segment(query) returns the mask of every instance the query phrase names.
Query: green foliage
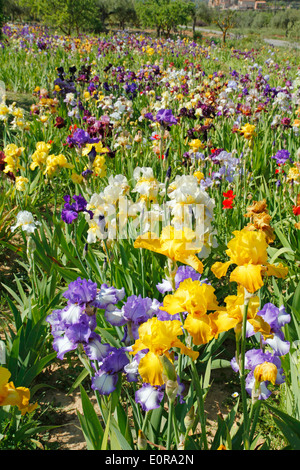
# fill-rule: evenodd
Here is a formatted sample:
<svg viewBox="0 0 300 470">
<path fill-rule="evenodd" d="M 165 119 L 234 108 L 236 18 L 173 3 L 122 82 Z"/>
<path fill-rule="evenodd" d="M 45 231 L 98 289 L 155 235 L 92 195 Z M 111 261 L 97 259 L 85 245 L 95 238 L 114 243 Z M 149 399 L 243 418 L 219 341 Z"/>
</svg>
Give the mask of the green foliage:
<svg viewBox="0 0 300 470">
<path fill-rule="evenodd" d="M 192 3 L 184 0 L 170 1 L 172 0 L 138 0 L 136 6 L 138 16 L 142 25 L 146 27 L 151 27 L 156 29 L 157 35 L 158 37 L 164 34 L 168 36 L 172 30 L 175 31 L 179 25 L 186 25 L 190 20 L 192 15 L 194 15 L 194 7 Z"/>
<path fill-rule="evenodd" d="M 40 11 L 44 21 L 52 26 L 57 27 L 65 34 L 70 35 L 75 32 L 79 34 L 80 30 L 86 28 L 91 20 L 93 14 L 94 4 L 94 0 L 67 0 L 63 2 L 60 0 L 41 0 L 41 7 Z"/>
<path fill-rule="evenodd" d="M 33 414 L 23 416 L 19 413 L 17 413 L 15 407 L 6 406 L 8 407 L 0 407 L 0 450 L 44 450 L 40 437 L 42 434 L 56 428 L 58 426 L 44 425 L 38 420 L 37 420 Z"/>
</svg>

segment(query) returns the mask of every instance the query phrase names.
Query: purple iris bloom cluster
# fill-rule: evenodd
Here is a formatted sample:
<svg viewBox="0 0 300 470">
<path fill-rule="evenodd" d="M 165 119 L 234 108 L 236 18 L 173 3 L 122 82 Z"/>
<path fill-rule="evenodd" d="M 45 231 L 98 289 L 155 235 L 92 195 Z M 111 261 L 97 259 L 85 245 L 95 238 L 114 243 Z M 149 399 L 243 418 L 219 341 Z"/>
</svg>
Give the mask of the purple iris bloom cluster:
<svg viewBox="0 0 300 470">
<path fill-rule="evenodd" d="M 98 143 L 100 139 L 98 138 L 91 138 L 89 133 L 83 129 L 76 129 L 73 135 L 68 136 L 66 140 L 66 143 L 71 147 L 77 146 L 78 148 L 82 148 L 84 145 L 94 143 Z"/>
<path fill-rule="evenodd" d="M 155 121 L 160 123 L 161 125 L 166 126 L 176 125 L 177 124 L 177 120 L 173 113 L 171 109 L 162 109 L 157 112 L 155 118 L 152 113 L 145 113 L 144 117 L 152 121 Z"/>
<path fill-rule="evenodd" d="M 63 199 L 64 199 L 65 203 L 61 215 L 63 221 L 68 224 L 72 224 L 74 220 L 78 219 L 78 214 L 81 212 L 87 212 L 89 213 L 91 218 L 93 217 L 93 213 L 90 211 L 86 211 L 87 202 L 83 196 L 81 195 L 76 195 L 72 196 L 72 199 L 75 201 L 71 203 L 71 195 L 65 195 Z"/>
<path fill-rule="evenodd" d="M 118 289 L 104 284 L 98 289 L 97 284 L 90 280 L 82 279 L 80 277 L 70 283 L 67 290 L 63 295 L 68 301 L 66 307 L 60 310 L 55 310 L 45 320 L 50 324 L 53 337 L 53 348 L 57 353 L 57 357 L 62 360 L 65 354 L 78 348 L 82 347 L 85 353 L 90 360 L 96 371 L 92 381 L 92 387 L 98 390 L 102 394 L 109 394 L 113 392 L 116 386 L 118 379 L 118 373 L 124 372 L 124 368 L 129 362 L 126 348 L 116 348 L 107 343 L 102 343 L 101 338 L 95 331 L 97 325 L 96 316 L 97 309 L 107 309 L 110 305 L 115 304 L 124 298 L 125 294 L 124 288 Z M 130 375 L 128 380 L 132 380 L 132 375 Z"/>
<path fill-rule="evenodd" d="M 286 150 L 282 149 L 283 150 L 279 150 L 272 158 L 276 160 L 276 163 L 280 165 L 283 165 L 289 160 L 292 164 L 293 162 L 290 157 L 290 152 Z"/>
<path fill-rule="evenodd" d="M 168 126 L 175 125 L 177 124 L 177 120 L 173 114 L 171 109 L 162 109 L 158 111 L 156 115 L 156 121 L 163 125 Z"/>
<path fill-rule="evenodd" d="M 268 303 L 256 314 L 262 317 L 270 325 L 273 338 L 265 339 L 267 340 L 262 339 L 262 343 L 263 349 L 252 349 L 246 352 L 245 357 L 245 369 L 250 370 L 246 378 L 246 390 L 251 397 L 255 386 L 254 370 L 256 366 L 265 362 L 270 362 L 276 365 L 278 371 L 276 381 L 275 383 L 279 385 L 284 382 L 283 368 L 281 366 L 281 361 L 280 357 L 288 353 L 290 348 L 290 343 L 284 339 L 284 335 L 282 329 L 284 325 L 290 322 L 291 317 L 286 311 L 284 306 L 278 307 L 271 303 Z M 269 382 L 265 381 L 260 384 L 260 389 L 258 399 L 263 400 L 267 399 L 272 393 L 268 388 Z M 235 357 L 231 361 L 232 368 L 235 372 L 239 372 L 239 366 Z M 246 336 L 249 337 L 255 334 L 253 329 L 248 323 Z M 265 349 L 268 345 L 268 350 Z"/>
<path fill-rule="evenodd" d="M 241 166 L 240 168 L 241 161 L 241 157 L 239 158 L 232 155 L 233 154 L 222 149 L 217 149 L 210 157 L 213 163 L 219 166 L 218 170 L 211 173 L 211 179 L 218 183 L 220 180 L 224 179 L 229 182 L 233 181 L 235 176 L 241 173 Z"/>
</svg>

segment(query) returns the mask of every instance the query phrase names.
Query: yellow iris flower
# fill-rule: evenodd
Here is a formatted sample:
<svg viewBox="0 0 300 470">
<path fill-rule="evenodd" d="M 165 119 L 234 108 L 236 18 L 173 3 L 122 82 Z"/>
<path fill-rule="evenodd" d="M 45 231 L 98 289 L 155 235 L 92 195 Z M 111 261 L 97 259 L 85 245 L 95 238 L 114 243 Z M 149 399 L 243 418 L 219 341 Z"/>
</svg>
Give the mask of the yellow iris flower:
<svg viewBox="0 0 300 470">
<path fill-rule="evenodd" d="M 192 267 L 197 271 L 201 273 L 203 272 L 203 264 L 195 254 L 200 252 L 202 248 L 201 243 L 197 243 L 195 232 L 187 227 L 182 230 L 175 229 L 173 226 L 166 226 L 162 231 L 159 238 L 154 232 L 148 232 L 140 236 L 135 240 L 134 245 L 135 248 L 144 248 L 154 252 L 162 254 L 174 261 L 183 263 Z"/>
<path fill-rule="evenodd" d="M 276 381 L 277 375 L 277 368 L 275 364 L 265 361 L 265 362 L 256 366 L 254 370 L 254 376 L 257 383 L 260 383 L 266 381 L 270 381 L 274 386 Z"/>
<path fill-rule="evenodd" d="M 222 332 L 227 331 L 232 328 L 234 328 L 236 333 L 241 331 L 244 313 L 245 295 L 244 287 L 238 286 L 237 295 L 230 295 L 225 298 L 226 310 L 222 309 L 215 312 L 210 315 L 213 328 L 214 337 L 217 337 Z M 270 326 L 261 316 L 257 315 L 260 305 L 258 296 L 251 296 L 248 303 L 247 316 L 247 320 L 252 326 L 255 333 L 260 332 L 265 339 L 273 337 Z"/>
<path fill-rule="evenodd" d="M 201 284 L 200 281 L 192 281 L 192 279 L 185 279 L 179 286 L 175 293 L 165 296 L 161 310 L 166 311 L 170 314 L 189 312 L 182 327 L 192 336 L 194 345 L 200 345 L 208 343 L 213 338 L 217 335 L 215 325 L 212 321 L 212 317 L 211 314 L 207 314 L 208 311 L 212 311 L 217 309 L 222 310 L 222 307 L 219 307 L 215 294 L 214 295 L 215 289 L 210 285 L 205 283 Z"/>
<path fill-rule="evenodd" d="M 166 295 L 164 298 L 163 305 L 160 309 L 167 312 L 172 315 L 183 312 L 194 313 L 202 315 L 209 311 L 218 309 L 219 307 L 215 293 L 214 295 L 215 290 L 211 285 L 195 281 L 189 278 L 182 281 L 174 294 Z"/>
<path fill-rule="evenodd" d="M 13 406 L 17 406 L 23 416 L 27 412 L 31 412 L 38 407 L 37 403 L 33 404 L 29 404 L 30 396 L 30 392 L 28 388 L 22 387 L 15 387 L 13 382 L 8 382 L 11 375 L 10 371 L 4 367 L 0 367 L 0 406 L 5 406 L 9 405 Z"/>
<path fill-rule="evenodd" d="M 233 232 L 234 238 L 228 243 L 226 253 L 229 256 L 230 260 L 224 263 L 220 262 L 215 262 L 211 269 L 218 279 L 226 275 L 228 269 L 231 264 L 236 264 L 237 266 L 232 272 L 230 276 L 230 281 L 235 282 L 244 287 L 248 292 L 253 293 L 260 289 L 263 285 L 263 276 L 269 276 L 273 275 L 279 278 L 285 278 L 288 272 L 288 268 L 284 267 L 281 263 L 277 266 L 267 263 L 268 256 L 267 251 L 268 245 L 265 236 L 262 232 L 254 231 L 244 230 Z"/>
<path fill-rule="evenodd" d="M 198 357 L 199 353 L 185 346 L 177 337 L 183 335 L 182 324 L 179 320 L 167 321 L 160 321 L 157 317 L 153 317 L 139 327 L 139 337 L 132 346 L 131 354 L 136 355 L 139 351 L 148 350 L 144 357 L 139 361 L 139 372 L 144 382 L 149 383 L 154 386 L 160 386 L 164 384 L 163 373 L 163 365 L 160 359 L 164 355 L 172 362 L 172 356 L 170 352 L 171 348 L 179 348 L 182 354 L 186 354 L 194 360 Z"/>
<path fill-rule="evenodd" d="M 217 338 L 219 334 L 234 328 L 237 333 L 241 329 L 244 311 L 244 288 L 239 286 L 237 295 L 229 296 L 225 298 L 226 307 L 220 307 L 214 294 L 215 290 L 211 285 L 186 279 L 180 285 L 174 294 L 165 296 L 161 310 L 165 311 L 172 315 L 185 312 L 188 313 L 184 322 L 183 327 L 191 336 L 195 345 L 202 345 L 207 343 L 214 338 Z M 253 295 L 249 300 L 247 314 L 247 320 L 252 326 L 255 332 L 259 332 L 263 335 L 265 339 L 273 336 L 269 324 L 264 321 L 262 317 L 257 315 L 259 308 L 259 298 Z"/>
<path fill-rule="evenodd" d="M 83 156 L 87 156 L 92 150 L 94 148 L 97 154 L 108 153 L 109 151 L 109 149 L 105 147 L 103 147 L 103 145 L 101 141 L 97 142 L 99 143 L 86 144 L 85 148 L 82 150 L 82 154 Z"/>
<path fill-rule="evenodd" d="M 7 173 L 12 172 L 10 173 L 16 174 L 17 170 L 20 169 L 25 169 L 20 165 L 20 161 L 19 158 L 21 155 L 24 149 L 24 147 L 18 147 L 17 145 L 13 144 L 8 144 L 3 150 L 5 156 L 4 160 L 6 163 L 5 167 L 3 171 L 5 173 Z"/>
<path fill-rule="evenodd" d="M 255 133 L 256 128 L 255 125 L 252 125 L 248 123 L 247 122 L 244 126 L 243 125 L 239 131 L 247 140 L 252 139 L 255 135 L 256 137 L 256 131 Z"/>
</svg>

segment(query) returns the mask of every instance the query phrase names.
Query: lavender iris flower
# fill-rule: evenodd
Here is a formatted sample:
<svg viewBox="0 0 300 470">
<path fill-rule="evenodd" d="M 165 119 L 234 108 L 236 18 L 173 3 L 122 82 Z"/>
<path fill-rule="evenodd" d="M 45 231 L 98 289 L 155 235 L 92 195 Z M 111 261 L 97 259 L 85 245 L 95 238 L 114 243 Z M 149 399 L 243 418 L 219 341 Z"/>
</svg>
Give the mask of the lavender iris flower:
<svg viewBox="0 0 300 470">
<path fill-rule="evenodd" d="M 246 352 L 245 357 L 245 369 L 250 371 L 249 372 L 246 378 L 246 391 L 251 397 L 255 386 L 254 370 L 256 366 L 261 364 L 265 362 L 270 362 L 276 365 L 278 371 L 277 373 L 276 384 L 278 385 L 284 382 L 283 370 L 281 366 L 281 361 L 279 356 L 268 351 L 266 352 L 260 349 L 253 349 Z M 265 381 L 260 384 L 260 392 L 258 398 L 260 400 L 265 400 L 270 396 L 272 392 L 268 388 L 269 382 Z M 239 372 L 239 366 L 235 357 L 231 361 L 231 367 L 235 372 Z"/>
<path fill-rule="evenodd" d="M 201 274 L 199 273 L 191 267 L 189 266 L 180 266 L 177 271 L 175 277 L 175 286 L 176 290 L 179 287 L 180 283 L 184 281 L 186 279 L 190 278 L 194 281 L 195 280 L 200 280 L 201 276 Z M 163 278 L 162 283 L 157 284 L 156 287 L 160 293 L 164 294 L 168 292 L 172 291 L 172 286 L 169 280 L 164 279 Z"/>
<path fill-rule="evenodd" d="M 262 316 L 265 321 L 271 326 L 271 330 L 274 334 L 273 338 L 263 340 L 263 344 L 268 344 L 276 355 L 282 356 L 288 353 L 290 348 L 290 343 L 284 339 L 284 334 L 281 328 L 286 324 L 291 321 L 291 317 L 285 310 L 284 306 L 277 307 L 271 303 L 267 303 L 256 315 Z"/>
<path fill-rule="evenodd" d="M 90 280 L 82 279 L 79 276 L 76 280 L 70 283 L 66 292 L 64 292 L 63 296 L 68 299 L 71 303 L 84 304 L 90 303 L 96 298 L 97 292 L 97 284 Z"/>
<path fill-rule="evenodd" d="M 138 339 L 138 329 L 141 324 L 145 322 L 159 312 L 160 303 L 156 299 L 144 298 L 140 296 L 133 295 L 128 297 L 126 302 L 121 309 L 113 306 L 106 307 L 105 317 L 110 324 L 114 326 L 125 326 L 124 336 L 123 340 L 126 344 Z"/>
<path fill-rule="evenodd" d="M 143 411 L 149 411 L 154 409 L 159 408 L 161 402 L 164 396 L 164 391 L 159 387 L 155 387 L 149 384 L 144 383 L 140 389 L 136 391 L 135 396 L 135 401 L 142 406 Z"/>
<path fill-rule="evenodd" d="M 97 390 L 100 394 L 107 395 L 111 394 L 116 388 L 118 381 L 120 372 L 124 372 L 124 367 L 129 364 L 129 360 L 127 356 L 125 348 L 115 348 L 113 347 L 109 353 L 103 360 L 98 370 L 95 375 L 92 379 L 92 384 L 91 386 L 93 390 Z"/>
</svg>

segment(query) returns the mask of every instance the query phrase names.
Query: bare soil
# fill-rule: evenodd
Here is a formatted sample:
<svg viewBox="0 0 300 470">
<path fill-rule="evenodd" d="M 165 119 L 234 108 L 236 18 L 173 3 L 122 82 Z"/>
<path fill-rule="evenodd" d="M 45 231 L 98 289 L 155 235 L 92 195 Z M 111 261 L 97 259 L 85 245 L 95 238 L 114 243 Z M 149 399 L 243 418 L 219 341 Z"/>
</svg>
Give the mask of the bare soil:
<svg viewBox="0 0 300 470">
<path fill-rule="evenodd" d="M 69 385 L 64 388 L 63 378 L 68 372 L 69 364 L 63 363 L 60 365 L 53 365 L 48 373 L 48 385 L 55 388 L 46 388 L 44 393 L 39 403 L 42 409 L 47 406 L 51 405 L 51 424 L 59 427 L 50 431 L 47 441 L 47 447 L 56 450 L 87 450 L 86 443 L 80 425 L 77 412 L 82 413 L 81 397 L 79 390 L 75 390 L 72 394 L 68 394 Z M 218 415 L 225 417 L 232 406 L 233 400 L 231 396 L 234 390 L 232 384 L 233 372 L 229 369 L 222 369 L 222 371 L 213 371 L 212 376 L 212 384 L 205 400 L 205 405 L 207 422 L 208 442 L 213 438 L 217 428 L 217 423 Z M 97 412 L 98 408 L 95 396 L 86 390 Z"/>
</svg>

